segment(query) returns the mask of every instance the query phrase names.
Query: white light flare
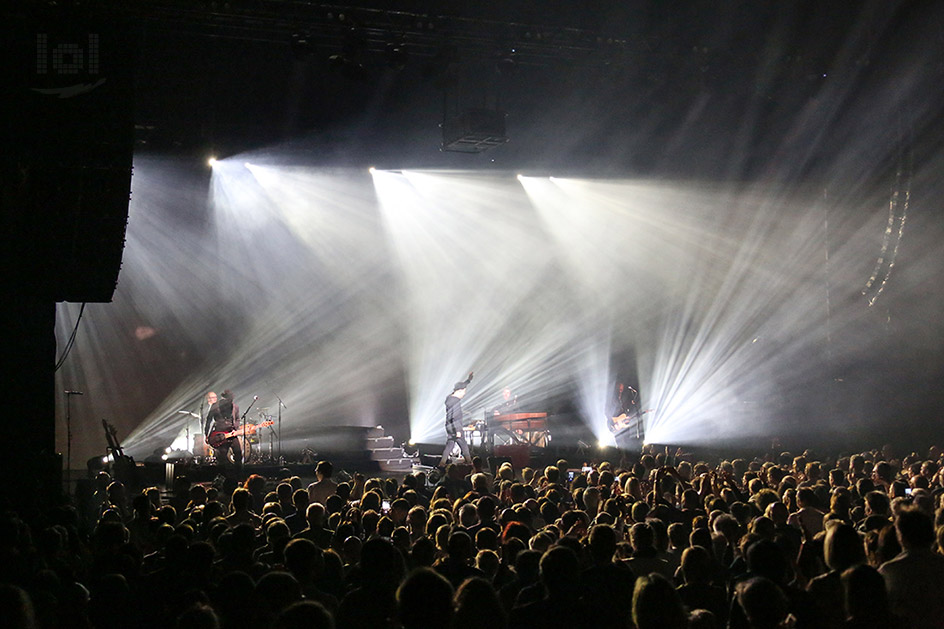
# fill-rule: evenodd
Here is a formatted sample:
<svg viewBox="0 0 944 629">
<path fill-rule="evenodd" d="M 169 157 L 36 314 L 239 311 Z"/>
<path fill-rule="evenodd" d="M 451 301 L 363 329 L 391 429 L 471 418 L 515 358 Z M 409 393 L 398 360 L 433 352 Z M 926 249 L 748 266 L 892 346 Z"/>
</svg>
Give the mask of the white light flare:
<svg viewBox="0 0 944 629">
<path fill-rule="evenodd" d="M 400 270 L 408 302 L 410 344 L 405 366 L 409 379 L 412 437 L 416 441 L 443 441 L 443 401 L 454 385 L 473 369 L 478 373 L 462 405 L 480 416 L 496 403 L 501 389 L 507 385 L 529 396 L 548 395 L 567 381 L 565 372 L 553 369 L 562 345 L 571 339 L 561 334 L 562 322 L 554 320 L 560 313 L 544 313 L 540 305 L 548 293 L 557 294 L 558 283 L 541 284 L 553 254 L 526 198 L 507 182 L 483 176 L 412 172 L 376 172 L 373 177 L 385 226 Z M 523 330 L 518 322 L 530 319 L 534 328 Z"/>
<path fill-rule="evenodd" d="M 73 420 L 97 435 L 99 418 L 116 416 L 123 443 L 136 454 L 166 447 L 190 420 L 194 435 L 200 422 L 179 413 L 182 408 L 197 413 L 207 389 L 233 388 L 242 407 L 258 392 L 259 410 L 274 415 L 279 394 L 291 410 L 282 418 L 285 445 L 304 443 L 318 426 L 412 423 L 409 438 L 417 442 L 443 441 L 443 398 L 473 368 L 477 373 L 463 405 L 476 420 L 496 405 L 503 386 L 510 386 L 529 410 L 551 410 L 550 398 L 569 394 L 598 440 L 612 444 L 604 424 L 614 379 L 638 382 L 649 442 L 695 444 L 798 429 L 778 420 L 799 401 L 812 406 L 822 397 L 811 393 L 831 364 L 867 364 L 885 337 L 859 291 L 875 260 L 875 236 L 884 226 L 879 202 L 870 216 L 860 217 L 862 199 L 831 197 L 831 248 L 827 276 L 820 197 L 794 188 L 701 185 L 687 182 L 602 181 L 484 174 L 374 171 L 342 170 L 248 164 L 234 158 L 216 163 L 208 203 L 205 170 L 189 179 L 138 159 L 121 280 L 113 304 L 88 306 L 72 357 L 56 376 L 86 390 L 99 383 L 73 412 Z M 890 302 L 920 293 L 932 273 L 919 263 L 940 252 L 930 229 L 923 249 L 905 249 Z M 63 303 L 58 309 L 57 338 L 68 338 L 78 308 Z M 128 382 L 157 382 L 153 387 L 128 387 Z M 828 319 L 825 285 L 831 289 Z"/>
</svg>

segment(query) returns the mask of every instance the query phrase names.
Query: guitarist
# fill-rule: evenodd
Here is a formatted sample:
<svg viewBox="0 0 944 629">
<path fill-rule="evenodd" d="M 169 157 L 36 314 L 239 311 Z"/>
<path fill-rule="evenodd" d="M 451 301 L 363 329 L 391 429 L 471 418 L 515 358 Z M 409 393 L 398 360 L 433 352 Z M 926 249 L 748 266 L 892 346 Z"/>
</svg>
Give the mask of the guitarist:
<svg viewBox="0 0 944 629">
<path fill-rule="evenodd" d="M 233 400 L 233 392 L 227 388 L 219 397 L 218 401 L 211 405 L 207 418 L 204 431 L 206 437 L 216 431 L 229 432 L 236 430 L 239 426 L 239 409 Z M 241 477 L 243 457 L 240 443 L 237 437 L 230 437 L 214 448 L 217 462 L 220 467 L 224 468 L 224 462 L 232 460 L 234 464 L 237 480 Z"/>
<path fill-rule="evenodd" d="M 637 418 L 638 410 L 636 403 L 638 393 L 635 389 L 620 382 L 617 385 L 615 395 L 610 405 L 609 420 L 609 430 L 615 434 L 618 434 L 629 427 L 629 423 Z"/>
</svg>

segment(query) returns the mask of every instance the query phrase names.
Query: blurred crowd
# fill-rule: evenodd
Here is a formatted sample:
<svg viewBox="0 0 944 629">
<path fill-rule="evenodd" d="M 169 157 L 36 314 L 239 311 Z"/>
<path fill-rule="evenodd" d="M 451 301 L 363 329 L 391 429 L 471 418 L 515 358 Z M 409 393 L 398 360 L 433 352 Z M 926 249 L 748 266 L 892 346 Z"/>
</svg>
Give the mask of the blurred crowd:
<svg viewBox="0 0 944 629">
<path fill-rule="evenodd" d="M 476 457 L 471 469 L 451 464 L 432 481 L 424 471 L 381 479 L 335 472 L 330 461 L 319 462 L 311 484 L 285 470 L 272 479 L 253 474 L 235 488 L 223 483 L 197 484 L 180 477 L 172 490 L 128 488 L 102 471 L 94 480 L 94 493 L 28 516 L 0 496 L 0 616 L 5 627 L 325 628 L 503 628 L 612 627 L 617 628 L 944 627 L 944 463 L 940 449 L 898 457 L 887 449 L 837 456 L 786 452 L 725 460 L 703 460 L 682 451 L 645 451 L 616 461 L 577 461 L 517 470 L 507 461 L 489 469 Z"/>
</svg>

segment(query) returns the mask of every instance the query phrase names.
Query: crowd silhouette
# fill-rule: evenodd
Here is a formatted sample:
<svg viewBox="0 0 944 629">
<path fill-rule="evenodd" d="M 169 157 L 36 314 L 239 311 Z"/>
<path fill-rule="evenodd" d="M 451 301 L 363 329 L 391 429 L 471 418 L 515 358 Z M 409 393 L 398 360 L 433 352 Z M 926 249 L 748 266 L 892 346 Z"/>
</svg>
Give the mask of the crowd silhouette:
<svg viewBox="0 0 944 629">
<path fill-rule="evenodd" d="M 40 513 L 23 513 L 5 497 L 0 525 L 0 613 L 4 627 L 178 627 L 182 629 L 299 628 L 359 628 L 550 629 L 581 626 L 613 628 L 944 627 L 944 461 L 938 448 L 898 458 L 887 449 L 844 455 L 776 453 L 729 460 L 703 460 L 680 451 L 648 451 L 616 461 L 583 461 L 516 470 L 506 462 L 489 471 L 477 459 L 470 474 L 451 464 L 433 485 L 423 471 L 394 478 L 369 478 L 359 473 L 336 479 L 330 461 L 319 462 L 310 485 L 284 469 L 277 479 L 253 475 L 236 488 L 178 480 L 170 493 L 151 487 L 132 491 L 100 471 L 91 492 Z"/>
</svg>

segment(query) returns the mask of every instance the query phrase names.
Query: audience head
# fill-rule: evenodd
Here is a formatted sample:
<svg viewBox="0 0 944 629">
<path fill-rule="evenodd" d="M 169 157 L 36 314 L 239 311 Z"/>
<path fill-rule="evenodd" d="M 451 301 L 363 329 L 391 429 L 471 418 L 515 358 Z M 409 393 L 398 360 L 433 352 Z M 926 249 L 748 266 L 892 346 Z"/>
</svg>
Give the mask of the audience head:
<svg viewBox="0 0 944 629">
<path fill-rule="evenodd" d="M 712 559 L 710 554 L 705 548 L 698 546 L 692 546 L 683 551 L 681 559 L 681 572 L 686 584 L 706 584 L 710 581 L 712 572 Z"/>
<path fill-rule="evenodd" d="M 737 585 L 735 592 L 736 599 L 744 613 L 752 629 L 776 629 L 787 615 L 787 599 L 778 585 L 769 579 L 762 577 L 754 577 Z"/>
<path fill-rule="evenodd" d="M 374 538 L 365 542 L 361 548 L 360 565 L 364 585 L 382 588 L 389 587 L 395 588 L 402 577 L 404 567 L 402 557 L 389 540 L 382 538 Z"/>
<path fill-rule="evenodd" d="M 846 570 L 840 575 L 843 587 L 845 612 L 847 617 L 854 621 L 868 620 L 873 621 L 880 621 L 889 615 L 889 605 L 885 581 L 876 569 L 868 565 L 860 564 Z"/>
<path fill-rule="evenodd" d="M 746 556 L 749 569 L 753 574 L 767 578 L 777 584 L 784 583 L 787 578 L 789 567 L 789 563 L 783 550 L 775 542 L 768 540 L 761 540 L 755 542 L 748 547 Z"/>
<path fill-rule="evenodd" d="M 830 526 L 826 532 L 824 543 L 824 556 L 827 566 L 833 570 L 842 571 L 853 566 L 865 562 L 864 542 L 854 527 L 848 524 L 842 523 Z"/>
<path fill-rule="evenodd" d="M 305 538 L 297 538 L 289 541 L 284 550 L 285 567 L 301 582 L 315 578 L 317 574 L 321 572 L 324 566 L 324 560 L 323 551 L 316 546 L 313 542 Z"/>
<path fill-rule="evenodd" d="M 328 479 L 332 477 L 334 468 L 332 462 L 325 460 L 321 460 L 317 465 L 315 470 L 316 472 L 316 476 L 320 479 Z"/>
<path fill-rule="evenodd" d="M 274 629 L 334 629 L 334 621 L 332 616 L 322 604 L 311 600 L 306 600 L 293 603 L 281 612 L 273 625 Z"/>
<path fill-rule="evenodd" d="M 935 540 L 935 536 L 932 519 L 920 510 L 913 507 L 901 509 L 895 521 L 895 528 L 898 540 L 904 550 L 929 549 Z"/>
<path fill-rule="evenodd" d="M 637 629 L 683 629 L 687 627 L 688 619 L 678 593 L 669 581 L 657 573 L 654 573 L 637 578 L 633 594 L 632 605 L 632 617 Z"/>
<path fill-rule="evenodd" d="M 455 615 L 452 629 L 497 629 L 506 625 L 506 614 L 495 590 L 490 583 L 480 578 L 473 577 L 465 580 L 456 591 L 454 599 Z"/>
<path fill-rule="evenodd" d="M 562 546 L 557 546 L 544 553 L 540 560 L 540 578 L 549 598 L 559 597 L 569 599 L 575 592 L 574 586 L 579 579 L 580 567 L 576 553 L 569 548 Z"/>
<path fill-rule="evenodd" d="M 430 568 L 418 568 L 409 574 L 397 590 L 396 597 L 399 619 L 404 629 L 424 629 L 428 627 L 450 627 L 453 615 L 453 588 L 449 581 Z"/>
<path fill-rule="evenodd" d="M 36 616 L 30 596 L 22 589 L 12 584 L 0 584 L 0 617 L 4 618 L 4 624 L 9 627 L 31 629 L 38 626 Z"/>
<path fill-rule="evenodd" d="M 266 574 L 260 578 L 255 587 L 255 595 L 256 607 L 264 624 L 268 624 L 286 608 L 302 598 L 301 589 L 297 580 L 288 572 L 273 571 Z"/>
<path fill-rule="evenodd" d="M 635 552 L 644 551 L 653 548 L 654 538 L 652 530 L 648 524 L 644 522 L 637 522 L 630 530 L 630 541 Z"/>
<path fill-rule="evenodd" d="M 603 524 L 597 524 L 591 529 L 588 540 L 590 555 L 595 562 L 606 563 L 610 562 L 615 552 L 618 541 L 616 531 L 612 526 Z"/>
</svg>

